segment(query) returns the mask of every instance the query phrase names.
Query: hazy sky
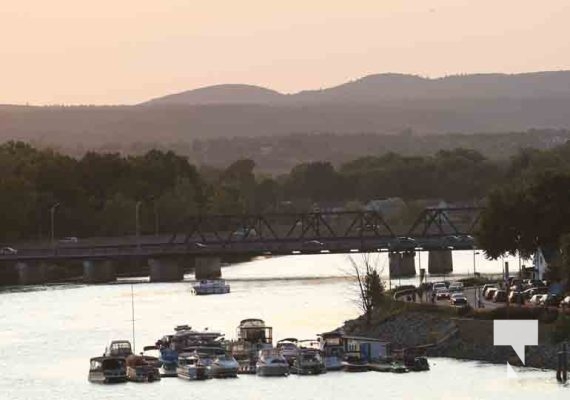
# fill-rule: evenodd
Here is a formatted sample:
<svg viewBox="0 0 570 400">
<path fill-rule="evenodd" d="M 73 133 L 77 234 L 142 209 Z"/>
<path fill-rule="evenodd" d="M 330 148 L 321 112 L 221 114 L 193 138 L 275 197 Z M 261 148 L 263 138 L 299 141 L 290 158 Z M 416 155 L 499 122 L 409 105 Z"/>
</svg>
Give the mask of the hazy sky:
<svg viewBox="0 0 570 400">
<path fill-rule="evenodd" d="M 449 74 L 480 72 L 515 72 L 570 69 L 570 0 L 293 0 L 0 0 L 0 103 L 61 104 L 130 104 L 171 93 L 219 83 L 244 83 L 261 85 L 286 93 L 331 86 L 372 73 L 402 72 L 434 77 Z"/>
</svg>

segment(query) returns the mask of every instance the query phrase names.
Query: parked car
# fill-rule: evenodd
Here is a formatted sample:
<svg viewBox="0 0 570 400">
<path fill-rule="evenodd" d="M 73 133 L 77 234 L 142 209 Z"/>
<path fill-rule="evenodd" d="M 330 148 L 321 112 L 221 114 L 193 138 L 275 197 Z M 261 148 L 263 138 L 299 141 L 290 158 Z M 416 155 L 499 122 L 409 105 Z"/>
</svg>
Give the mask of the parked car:
<svg viewBox="0 0 570 400">
<path fill-rule="evenodd" d="M 18 253 L 17 249 L 15 249 L 11 247 L 4 247 L 0 248 L 0 255 L 15 255 Z"/>
<path fill-rule="evenodd" d="M 525 298 L 523 294 L 523 292 L 517 291 L 513 291 L 509 293 L 508 298 L 508 302 L 512 304 L 521 304 L 521 305 L 525 303 Z"/>
<path fill-rule="evenodd" d="M 570 295 L 565 297 L 564 298 L 560 303 L 560 307 L 570 307 Z"/>
<path fill-rule="evenodd" d="M 449 286 L 448 290 L 451 292 L 461 292 L 463 291 L 463 287 L 462 283 L 461 285 L 454 283 L 453 283 Z"/>
<path fill-rule="evenodd" d="M 488 290 L 488 289 L 493 288 L 497 289 L 498 287 L 499 286 L 495 283 L 491 284 L 484 284 L 482 288 L 482 295 L 485 296 Z"/>
<path fill-rule="evenodd" d="M 504 290 L 496 290 L 493 296 L 493 302 L 497 303 L 502 302 L 507 302 L 507 292 Z"/>
<path fill-rule="evenodd" d="M 447 289 L 447 287 L 445 283 L 443 282 L 435 282 L 434 284 L 433 282 L 432 289 L 435 293 L 436 292 L 441 289 Z"/>
<path fill-rule="evenodd" d="M 436 291 L 436 300 L 450 299 L 450 292 L 446 289 L 440 289 Z"/>
<path fill-rule="evenodd" d="M 546 297 L 541 298 L 541 305 L 551 307 L 558 307 L 560 304 L 562 300 L 562 296 L 557 294 L 547 294 Z"/>
<path fill-rule="evenodd" d="M 527 289 L 522 292 L 524 297 L 527 299 L 529 299 L 533 296 L 537 294 L 546 294 L 548 290 L 546 287 L 532 287 L 528 289 Z"/>
<path fill-rule="evenodd" d="M 495 294 L 499 289 L 495 287 L 493 288 L 488 288 L 488 289 L 485 294 L 485 299 L 488 300 L 492 300 Z"/>
<path fill-rule="evenodd" d="M 468 305 L 468 303 L 467 299 L 463 293 L 452 293 L 450 297 L 450 304 L 454 306 L 464 306 Z"/>
<path fill-rule="evenodd" d="M 536 306 L 541 305 L 543 298 L 547 296 L 546 294 L 535 294 L 529 299 L 528 303 Z"/>
</svg>

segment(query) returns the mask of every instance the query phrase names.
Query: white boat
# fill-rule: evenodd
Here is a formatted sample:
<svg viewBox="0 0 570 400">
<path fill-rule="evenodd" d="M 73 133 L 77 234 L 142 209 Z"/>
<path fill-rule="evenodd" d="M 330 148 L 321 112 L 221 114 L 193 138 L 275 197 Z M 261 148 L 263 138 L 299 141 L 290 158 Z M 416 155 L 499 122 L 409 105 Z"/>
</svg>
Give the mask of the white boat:
<svg viewBox="0 0 570 400">
<path fill-rule="evenodd" d="M 256 363 L 256 374 L 260 376 L 289 376 L 289 364 L 285 358 L 280 354 L 279 350 L 275 349 L 264 349 L 259 351 L 258 359 Z"/>
<path fill-rule="evenodd" d="M 235 358 L 228 353 L 221 349 L 216 349 L 213 354 L 209 356 L 211 360 L 209 364 L 211 377 L 216 378 L 220 378 L 237 377 L 239 367 L 239 363 L 235 359 Z"/>
<path fill-rule="evenodd" d="M 124 358 L 120 357 L 104 357 L 95 357 L 90 359 L 90 368 L 88 378 L 89 382 L 104 383 L 118 383 L 127 381 L 126 363 Z"/>
<path fill-rule="evenodd" d="M 205 364 L 200 358 L 196 352 L 191 352 L 187 353 L 180 353 L 178 361 L 178 365 L 176 369 L 178 377 L 189 380 L 203 380 L 211 378 L 210 371 L 210 367 Z"/>
<path fill-rule="evenodd" d="M 230 293 L 230 288 L 229 284 L 225 284 L 225 280 L 220 279 L 216 280 L 202 280 L 194 284 L 192 288 L 193 293 L 197 295 L 224 294 Z"/>
<path fill-rule="evenodd" d="M 302 375 L 316 375 L 324 373 L 327 371 L 323 358 L 322 352 L 319 348 L 319 342 L 315 340 L 302 340 L 298 342 L 298 352 L 290 369 L 290 373 Z"/>
<path fill-rule="evenodd" d="M 295 338 L 287 338 L 277 341 L 276 347 L 279 351 L 282 356 L 287 360 L 290 366 L 292 365 L 296 357 L 298 352 L 298 348 L 297 344 L 298 340 Z"/>
</svg>

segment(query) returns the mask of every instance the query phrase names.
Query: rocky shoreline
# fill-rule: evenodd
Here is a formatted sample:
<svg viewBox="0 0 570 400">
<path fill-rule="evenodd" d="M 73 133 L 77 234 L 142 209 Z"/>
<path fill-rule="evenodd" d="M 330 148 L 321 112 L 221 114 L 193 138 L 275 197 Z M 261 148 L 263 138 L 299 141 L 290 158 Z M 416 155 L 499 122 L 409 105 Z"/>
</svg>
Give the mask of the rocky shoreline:
<svg viewBox="0 0 570 400">
<path fill-rule="evenodd" d="M 372 337 L 391 342 L 393 349 L 421 348 L 427 356 L 472 360 L 501 364 L 508 362 L 512 365 L 523 366 L 522 362 L 510 346 L 493 346 L 493 321 L 460 317 L 441 307 L 428 310 L 414 310 L 407 306 L 396 306 L 395 309 L 384 311 L 373 316 L 371 323 L 367 324 L 363 317 L 345 322 L 341 329 L 347 334 Z M 559 345 L 550 343 L 548 337 L 549 325 L 539 324 L 539 346 L 526 346 L 526 366 L 542 369 L 556 369 Z"/>
</svg>

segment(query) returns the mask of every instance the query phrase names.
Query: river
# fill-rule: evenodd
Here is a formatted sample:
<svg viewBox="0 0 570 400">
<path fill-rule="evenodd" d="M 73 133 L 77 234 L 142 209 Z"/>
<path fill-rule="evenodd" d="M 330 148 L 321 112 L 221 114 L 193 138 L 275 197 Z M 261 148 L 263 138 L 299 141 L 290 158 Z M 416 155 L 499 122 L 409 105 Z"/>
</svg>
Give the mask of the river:
<svg viewBox="0 0 570 400">
<path fill-rule="evenodd" d="M 6 289 L 0 293 L 0 399 L 73 399 L 132 398 L 138 396 L 152 398 L 186 398 L 205 399 L 209 396 L 220 396 L 227 400 L 240 399 L 315 399 L 380 398 L 384 396 L 397 399 L 481 398 L 526 399 L 567 397 L 570 389 L 556 384 L 553 372 L 518 368 L 519 378 L 507 379 L 506 367 L 447 359 L 430 359 L 432 370 L 425 373 L 396 374 L 368 373 L 352 374 L 337 372 L 315 377 L 262 378 L 253 376 L 241 376 L 237 379 L 190 382 L 171 377 L 152 384 L 95 385 L 87 381 L 89 358 L 102 354 L 109 339 L 132 339 L 131 306 L 131 287 L 134 294 L 136 348 L 151 344 L 161 336 L 172 331 L 175 325 L 186 323 L 197 329 L 209 328 L 220 330 L 229 338 L 235 337 L 235 330 L 241 318 L 260 317 L 274 328 L 274 340 L 286 337 L 310 338 L 321 332 L 336 328 L 344 321 L 357 315 L 352 282 L 345 277 L 351 266 L 346 255 L 319 255 L 315 256 L 291 256 L 257 260 L 224 268 L 223 275 L 231 285 L 231 294 L 218 296 L 194 296 L 190 294 L 190 282 L 128 284 L 128 280 L 108 285 L 55 285 Z M 454 254 L 455 274 L 472 273 L 473 257 L 471 251 Z M 501 263 L 477 257 L 477 271 L 485 273 L 501 272 Z M 387 271 L 387 257 L 381 256 L 377 263 Z M 518 266 L 518 261 L 513 259 L 511 263 Z M 361 256 L 353 255 L 358 262 Z"/>
</svg>

